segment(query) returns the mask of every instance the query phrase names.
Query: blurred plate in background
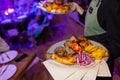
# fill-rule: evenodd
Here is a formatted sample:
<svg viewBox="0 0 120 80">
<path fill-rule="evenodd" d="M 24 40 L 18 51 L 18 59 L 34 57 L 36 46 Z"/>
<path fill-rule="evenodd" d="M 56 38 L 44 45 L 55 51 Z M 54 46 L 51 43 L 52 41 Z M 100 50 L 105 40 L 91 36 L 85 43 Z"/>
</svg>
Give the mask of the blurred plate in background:
<svg viewBox="0 0 120 80">
<path fill-rule="evenodd" d="M 18 54 L 19 53 L 15 50 L 12 50 L 5 52 L 1 54 L 0 55 L 0 63 L 6 63 L 12 61 Z"/>
</svg>

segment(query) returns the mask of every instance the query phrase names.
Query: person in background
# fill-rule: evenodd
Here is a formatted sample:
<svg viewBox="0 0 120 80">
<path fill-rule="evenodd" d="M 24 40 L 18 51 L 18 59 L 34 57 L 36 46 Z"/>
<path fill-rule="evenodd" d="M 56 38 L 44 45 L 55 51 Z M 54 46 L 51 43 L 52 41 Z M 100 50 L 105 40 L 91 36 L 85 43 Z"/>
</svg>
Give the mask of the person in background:
<svg viewBox="0 0 120 80">
<path fill-rule="evenodd" d="M 90 39 L 100 42 L 102 44 L 108 49 L 109 53 L 109 58 L 107 62 L 108 65 L 112 75 L 112 77 L 97 77 L 97 79 L 95 80 L 112 80 L 114 68 L 114 59 L 117 59 L 115 58 L 120 57 L 120 29 L 119 31 L 120 23 L 120 0 L 91 0 L 87 10 L 85 10 L 80 6 L 76 3 L 74 2 L 71 3 L 76 7 L 76 11 L 80 14 L 80 19 L 83 23 L 84 22 L 85 27 L 84 32 L 84 36 L 85 36 L 89 39 Z"/>
<path fill-rule="evenodd" d="M 14 6 L 15 12 L 17 15 L 18 16 L 24 15 L 25 14 L 29 14 L 30 8 L 31 10 L 32 5 L 34 2 L 34 0 L 14 0 Z"/>
<path fill-rule="evenodd" d="M 10 48 L 10 47 L 2 37 L 0 35 L 0 53 L 5 52 L 11 49 Z"/>
<path fill-rule="evenodd" d="M 29 40 L 31 43 L 31 48 L 35 43 L 36 45 L 36 40 L 35 40 L 43 30 L 45 27 L 49 26 L 48 13 L 45 12 L 38 8 L 37 9 L 37 4 L 39 3 L 35 2 L 34 2 L 33 6 L 30 12 L 30 18 L 31 18 L 29 23 L 28 24 L 27 32 L 28 34 Z"/>
</svg>

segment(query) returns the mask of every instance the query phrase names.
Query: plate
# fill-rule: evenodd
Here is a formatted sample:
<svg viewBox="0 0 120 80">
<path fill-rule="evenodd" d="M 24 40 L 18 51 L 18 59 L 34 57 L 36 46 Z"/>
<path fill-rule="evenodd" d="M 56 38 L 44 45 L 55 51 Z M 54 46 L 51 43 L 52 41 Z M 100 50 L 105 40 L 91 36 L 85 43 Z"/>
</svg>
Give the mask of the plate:
<svg viewBox="0 0 120 80">
<path fill-rule="evenodd" d="M 56 13 L 54 8 L 53 10 L 50 11 L 52 12 L 48 12 L 44 6 L 43 8 L 43 3 L 44 5 L 45 1 L 41 1 L 37 7 L 38 8 L 39 8 L 44 11 L 50 13 L 55 14 L 65 14 L 73 12 L 75 10 L 75 6 L 71 5 L 70 6 L 70 10 L 68 12 L 64 13 Z"/>
<path fill-rule="evenodd" d="M 11 50 L 6 52 L 5 52 L 0 55 L 0 63 L 6 63 L 12 61 L 18 54 L 19 53 L 15 50 Z"/>
<path fill-rule="evenodd" d="M 5 72 L 4 70 L 3 74 L 0 75 L 0 80 L 7 80 L 13 76 L 16 72 L 17 71 L 17 67 L 15 65 L 11 64 L 8 64 L 4 65 L 4 66 L 0 68 L 0 70 L 5 69 Z"/>
<path fill-rule="evenodd" d="M 49 48 L 47 52 L 52 53 L 54 53 L 54 51 L 56 48 L 57 47 L 61 46 L 62 44 L 63 46 L 66 40 L 64 40 L 59 42 L 58 42 L 53 45 Z M 102 47 L 104 49 L 108 51 L 106 47 L 104 47 L 101 43 L 91 40 L 89 40 L 93 45 Z M 108 57 L 104 57 L 105 61 L 109 60 L 108 59 Z"/>
</svg>

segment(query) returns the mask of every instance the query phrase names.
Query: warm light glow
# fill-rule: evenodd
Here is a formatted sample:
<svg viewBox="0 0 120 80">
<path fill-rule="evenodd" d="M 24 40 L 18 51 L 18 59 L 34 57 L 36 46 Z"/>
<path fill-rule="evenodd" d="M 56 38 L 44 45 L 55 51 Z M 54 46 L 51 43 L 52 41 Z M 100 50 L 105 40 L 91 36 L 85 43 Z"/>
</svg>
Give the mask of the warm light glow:
<svg viewBox="0 0 120 80">
<path fill-rule="evenodd" d="M 10 13 L 14 12 L 14 9 L 8 8 L 8 12 Z"/>
<path fill-rule="evenodd" d="M 9 13 L 13 13 L 14 11 L 15 10 L 11 8 L 7 8 L 9 9 L 5 10 L 4 14 L 7 15 L 9 15 Z"/>
<path fill-rule="evenodd" d="M 6 10 L 4 14 L 7 15 L 8 15 L 8 11 Z"/>
</svg>

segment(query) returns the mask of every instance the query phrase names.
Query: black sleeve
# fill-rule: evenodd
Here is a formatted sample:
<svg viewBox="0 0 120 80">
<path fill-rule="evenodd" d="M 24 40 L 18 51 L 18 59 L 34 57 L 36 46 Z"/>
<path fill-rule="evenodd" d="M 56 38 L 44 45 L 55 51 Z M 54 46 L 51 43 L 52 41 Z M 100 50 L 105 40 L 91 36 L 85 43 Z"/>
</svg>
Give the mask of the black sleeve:
<svg viewBox="0 0 120 80">
<path fill-rule="evenodd" d="M 85 22 L 85 18 L 86 12 L 85 10 L 81 16 L 79 13 L 79 18 L 82 23 L 84 24 Z"/>
<path fill-rule="evenodd" d="M 92 0 L 86 0 L 88 1 L 82 0 L 81 1 L 83 2 L 80 4 L 81 8 L 82 6 L 84 10 L 85 10 L 83 14 L 81 16 L 79 13 L 79 18 L 82 23 L 84 24 L 85 23 L 85 19 L 86 11 L 91 1 Z"/>
<path fill-rule="evenodd" d="M 104 36 L 103 39 L 100 39 L 98 40 L 105 41 L 104 43 L 102 42 L 108 50 L 110 54 L 109 61 L 110 59 L 112 60 L 120 56 L 120 49 L 119 51 L 120 47 L 120 15 L 119 10 L 120 2 L 119 4 L 118 0 L 103 0 L 98 10 L 98 15 L 97 13 L 98 17 L 98 21 L 101 27 L 105 30 L 106 30 L 106 32 L 107 36 Z M 98 36 L 99 38 L 101 37 L 99 36 Z M 106 40 L 107 38 L 107 42 Z"/>
</svg>

